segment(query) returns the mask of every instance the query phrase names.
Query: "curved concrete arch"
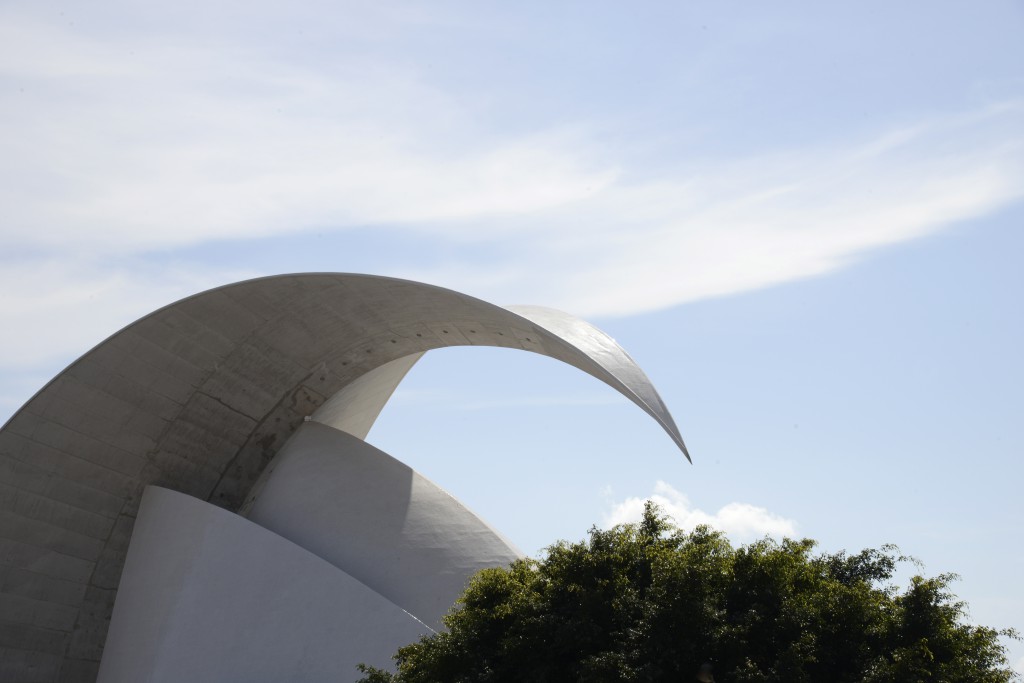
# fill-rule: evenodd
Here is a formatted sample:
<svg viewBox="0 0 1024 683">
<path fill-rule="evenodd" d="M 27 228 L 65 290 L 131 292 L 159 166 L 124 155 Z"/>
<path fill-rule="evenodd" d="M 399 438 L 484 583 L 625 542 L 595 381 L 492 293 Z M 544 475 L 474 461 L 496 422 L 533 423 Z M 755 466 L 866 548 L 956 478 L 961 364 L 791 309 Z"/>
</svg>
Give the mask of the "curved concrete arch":
<svg viewBox="0 0 1024 683">
<path fill-rule="evenodd" d="M 32 671 L 36 680 L 93 681 L 141 493 L 147 485 L 164 486 L 237 511 L 278 449 L 309 415 L 333 425 L 367 430 L 408 367 L 425 351 L 448 346 L 485 345 L 524 349 L 564 361 L 614 387 L 657 420 L 685 454 L 685 447 L 673 420 L 648 379 L 617 344 L 588 324 L 541 308 L 508 310 L 457 292 L 419 283 L 374 276 L 322 273 L 261 278 L 214 289 L 171 304 L 126 327 L 81 357 L 42 389 L 0 429 L 0 558 L 6 579 L 0 586 L 0 615 L 10 628 L 0 629 L 0 647 L 17 654 L 13 679 Z"/>
<path fill-rule="evenodd" d="M 558 310 L 543 306 L 506 306 L 510 311 L 534 323 L 551 334 L 570 344 L 600 365 L 615 381 L 601 378 L 639 406 L 659 423 L 690 461 L 690 456 L 671 415 L 646 375 L 627 353 L 608 335 L 592 324 Z M 314 413 L 312 419 L 365 439 L 387 401 L 408 372 L 422 356 L 421 352 L 386 363 L 355 380 L 338 392 Z"/>
<path fill-rule="evenodd" d="M 327 425 L 365 440 L 369 432 L 393 393 L 409 371 L 425 353 L 415 353 L 386 363 L 354 380 L 333 395 L 312 414 L 311 420 Z"/>
</svg>

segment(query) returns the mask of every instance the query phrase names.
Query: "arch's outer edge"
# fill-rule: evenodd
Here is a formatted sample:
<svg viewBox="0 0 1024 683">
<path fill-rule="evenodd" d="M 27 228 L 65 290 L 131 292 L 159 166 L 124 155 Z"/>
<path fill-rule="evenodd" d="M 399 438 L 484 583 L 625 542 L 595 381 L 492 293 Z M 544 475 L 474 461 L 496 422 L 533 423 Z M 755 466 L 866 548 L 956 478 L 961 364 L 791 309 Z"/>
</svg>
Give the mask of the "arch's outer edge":
<svg viewBox="0 0 1024 683">
<path fill-rule="evenodd" d="M 601 379 L 631 400 L 657 421 L 670 436 L 691 463 L 691 458 L 676 424 L 653 384 L 639 366 L 617 342 L 600 329 L 584 320 L 558 310 L 544 307 L 516 305 L 505 308 L 537 325 L 582 352 L 589 359 L 596 362 L 608 375 Z M 312 415 L 313 419 L 364 439 L 392 394 L 412 367 L 424 355 L 420 353 L 395 360 L 370 372 L 354 381 L 333 396 Z"/>
<path fill-rule="evenodd" d="M 692 461 L 679 430 L 666 406 L 650 380 L 640 367 L 613 338 L 589 322 L 555 309 L 538 306 L 514 305 L 505 308 L 536 324 L 579 350 L 589 358 L 599 364 L 611 377 L 603 380 L 635 403 L 657 421 L 674 441 L 688 460 Z"/>
<path fill-rule="evenodd" d="M 444 346 L 487 345 L 528 350 L 567 362 L 618 389 L 651 414 L 684 449 L 670 416 L 645 376 L 622 371 L 636 366 L 622 351 L 588 332 L 582 336 L 599 344 L 591 348 L 544 316 L 537 321 L 465 295 L 429 285 L 377 276 L 317 273 L 264 277 L 221 287 L 173 303 L 120 330 L 77 360 L 39 391 L 0 430 L 0 566 L 6 578 L 0 587 L 0 646 L 8 654 L 0 664 L 0 680 L 94 681 L 113 601 L 142 490 L 153 483 L 237 510 L 256 479 L 293 430 L 337 392 L 386 363 Z"/>
</svg>

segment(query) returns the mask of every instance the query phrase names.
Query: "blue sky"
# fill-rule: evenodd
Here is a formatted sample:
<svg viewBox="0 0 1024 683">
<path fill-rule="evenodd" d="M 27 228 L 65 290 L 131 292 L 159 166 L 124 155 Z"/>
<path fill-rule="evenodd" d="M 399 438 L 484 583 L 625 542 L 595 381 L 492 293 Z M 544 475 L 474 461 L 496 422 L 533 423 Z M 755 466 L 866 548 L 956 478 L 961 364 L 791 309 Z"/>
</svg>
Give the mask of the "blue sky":
<svg viewBox="0 0 1024 683">
<path fill-rule="evenodd" d="M 452 287 L 497 303 L 542 303 L 586 317 L 615 336 L 649 373 L 679 422 L 695 460 L 688 466 L 653 422 L 600 383 L 546 359 L 496 350 L 447 350 L 430 354 L 414 370 L 369 438 L 449 489 L 531 554 L 559 538 L 579 538 L 590 524 L 629 518 L 643 498 L 656 494 L 684 523 L 719 522 L 740 541 L 764 532 L 810 535 L 831 551 L 893 542 L 924 561 L 927 573 L 960 572 L 959 592 L 981 624 L 1024 627 L 1021 471 L 1024 378 L 1021 256 L 1024 252 L 1024 9 L 1019 2 L 705 3 L 430 3 L 133 3 L 102 0 L 90 4 L 38 1 L 0 3 L 0 316 L 0 417 L 10 415 L 55 373 L 102 338 L 158 306 L 212 286 L 265 274 L 322 270 L 387 274 Z M 1024 648 L 1012 643 L 1013 662 L 1024 670 Z"/>
</svg>

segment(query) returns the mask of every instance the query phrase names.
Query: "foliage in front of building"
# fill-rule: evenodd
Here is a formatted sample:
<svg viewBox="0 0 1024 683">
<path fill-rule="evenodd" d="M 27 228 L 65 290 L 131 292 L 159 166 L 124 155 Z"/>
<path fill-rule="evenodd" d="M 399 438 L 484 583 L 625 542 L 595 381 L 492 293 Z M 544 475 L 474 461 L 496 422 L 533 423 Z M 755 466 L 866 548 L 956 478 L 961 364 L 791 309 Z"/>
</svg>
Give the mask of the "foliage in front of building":
<svg viewBox="0 0 1024 683">
<path fill-rule="evenodd" d="M 902 591 L 891 584 L 898 564 L 905 560 L 894 547 L 833 554 L 814 553 L 814 540 L 764 540 L 735 548 L 723 534 L 702 526 L 689 533 L 674 528 L 650 502 L 641 522 L 603 530 L 592 528 L 586 541 L 555 544 L 541 560 L 528 559 L 477 574 L 445 622 L 448 629 L 400 649 L 396 655 L 397 674 L 364 666 L 362 683 L 540 683 L 683 682 L 712 679 L 721 683 L 894 683 L 899 682 L 1000 683 L 1017 679 L 1007 662 L 1001 637 L 1017 637 L 1015 633 L 966 623 L 966 606 L 948 590 L 954 575 L 915 576 Z"/>
</svg>

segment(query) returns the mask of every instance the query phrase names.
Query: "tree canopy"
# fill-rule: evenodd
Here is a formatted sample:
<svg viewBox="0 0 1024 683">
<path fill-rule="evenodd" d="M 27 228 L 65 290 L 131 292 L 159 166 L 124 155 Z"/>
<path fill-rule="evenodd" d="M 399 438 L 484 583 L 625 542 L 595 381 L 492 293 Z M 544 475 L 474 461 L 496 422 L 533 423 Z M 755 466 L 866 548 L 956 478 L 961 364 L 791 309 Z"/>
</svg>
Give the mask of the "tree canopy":
<svg viewBox="0 0 1024 683">
<path fill-rule="evenodd" d="M 555 544 L 542 559 L 527 559 L 478 573 L 445 621 L 447 629 L 400 649 L 396 655 L 397 674 L 364 666 L 362 683 L 579 683 L 717 681 L 721 683 L 790 683 L 899 682 L 998 683 L 1017 679 L 1007 663 L 1001 636 L 1017 637 L 1016 632 L 966 624 L 966 606 L 948 591 L 954 576 L 914 577 L 902 592 L 891 583 L 901 558 L 892 545 L 851 554 L 815 554 L 813 540 L 763 540 L 735 548 L 722 533 L 701 526 L 688 533 L 675 528 L 648 502 L 642 522 L 603 530 L 592 528 L 585 542 Z"/>
</svg>

